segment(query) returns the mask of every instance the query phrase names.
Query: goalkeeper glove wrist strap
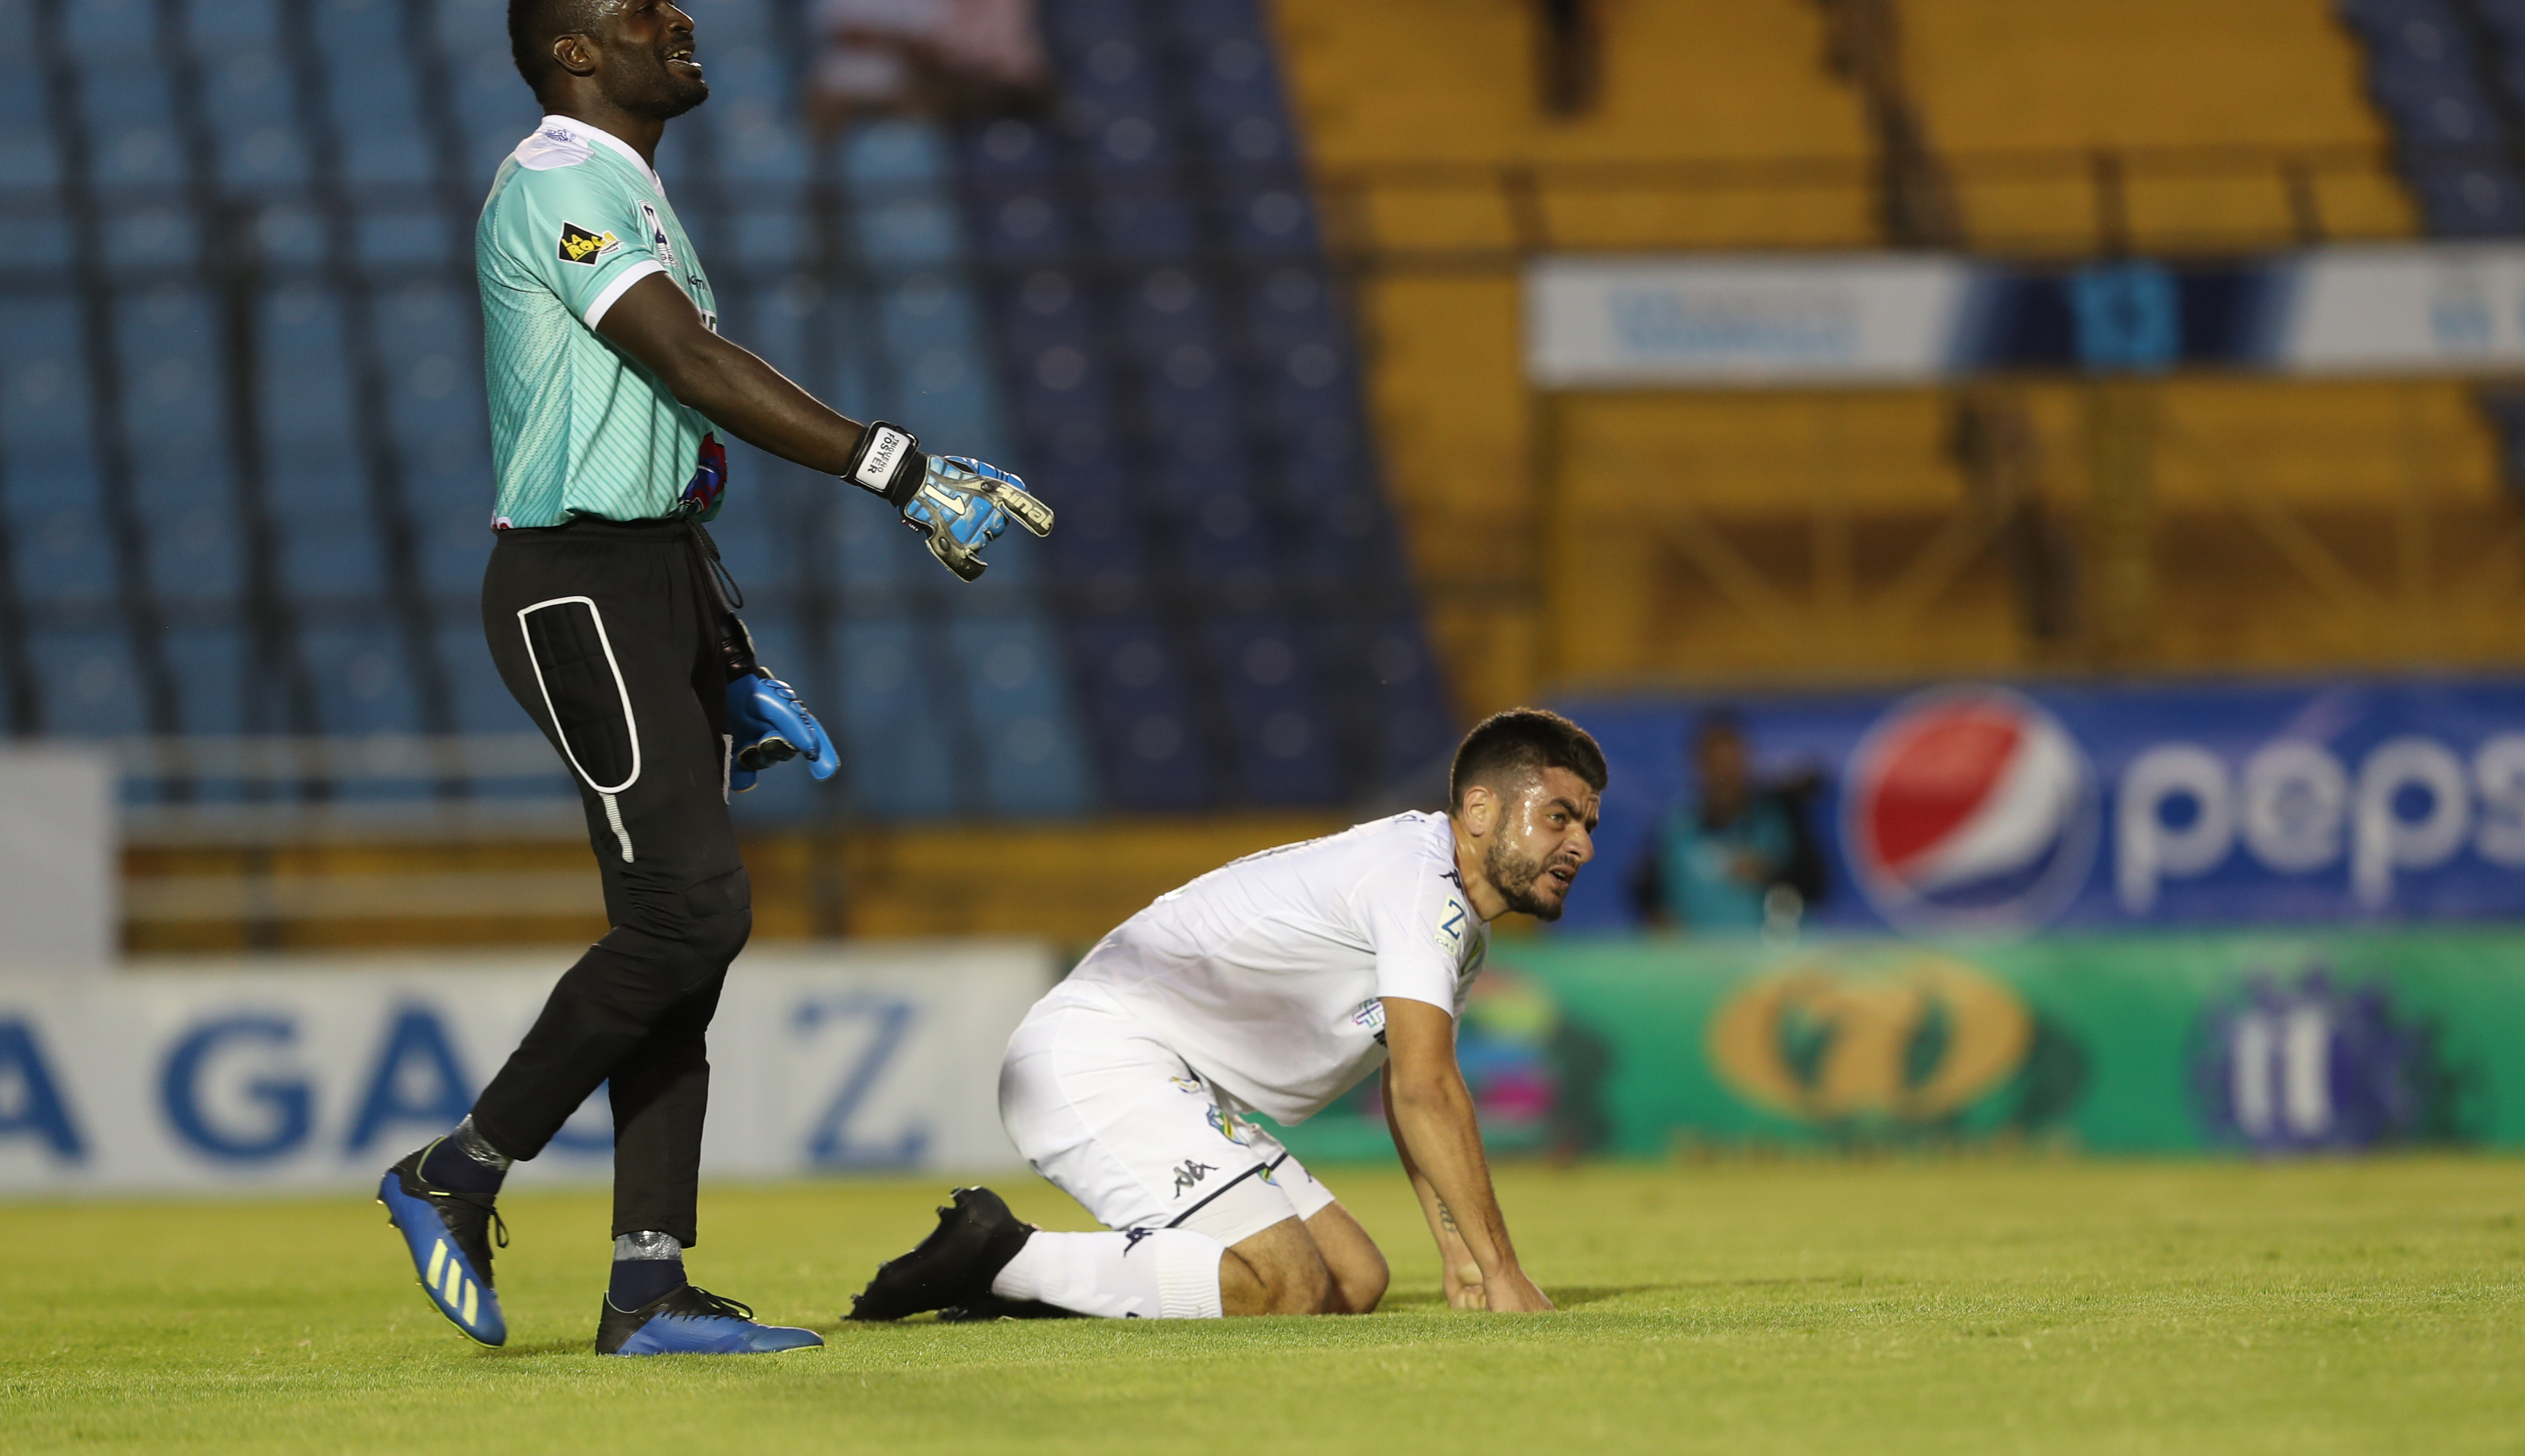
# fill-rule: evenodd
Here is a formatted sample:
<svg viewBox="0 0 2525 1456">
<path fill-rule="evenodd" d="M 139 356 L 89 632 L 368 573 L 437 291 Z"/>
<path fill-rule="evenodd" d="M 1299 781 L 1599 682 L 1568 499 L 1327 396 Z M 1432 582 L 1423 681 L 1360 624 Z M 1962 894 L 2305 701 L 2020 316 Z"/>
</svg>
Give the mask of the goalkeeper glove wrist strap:
<svg viewBox="0 0 2525 1456">
<path fill-rule="evenodd" d="M 883 420 L 869 422 L 841 478 L 877 495 L 901 510 L 912 500 L 926 472 L 926 458 L 919 450 L 915 435 Z"/>
</svg>

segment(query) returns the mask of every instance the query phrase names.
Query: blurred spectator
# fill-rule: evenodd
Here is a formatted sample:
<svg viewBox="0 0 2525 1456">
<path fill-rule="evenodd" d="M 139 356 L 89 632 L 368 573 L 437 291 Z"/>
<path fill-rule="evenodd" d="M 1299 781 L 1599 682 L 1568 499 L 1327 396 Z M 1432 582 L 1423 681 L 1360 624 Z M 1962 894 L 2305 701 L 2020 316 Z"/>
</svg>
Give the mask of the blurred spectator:
<svg viewBox="0 0 2525 1456">
<path fill-rule="evenodd" d="M 1731 709 L 1713 708 L 1701 715 L 1692 737 L 1691 791 L 1657 826 L 1632 887 L 1643 919 L 1703 934 L 1786 933 L 1823 894 L 1822 859 L 1808 825 L 1807 808 L 1821 781 L 1811 772 L 1768 785 L 1755 778 L 1741 721 Z"/>
<path fill-rule="evenodd" d="M 1543 107 L 1548 115 L 1566 118 L 1584 115 L 1596 105 L 1601 74 L 1601 42 L 1596 0 L 1538 0 L 1540 52 L 1538 56 Z"/>
<path fill-rule="evenodd" d="M 814 71 L 813 107 L 817 122 L 828 129 L 866 115 L 984 116 L 1038 109 L 1049 97 L 1049 72 L 1034 0 L 817 0 L 815 15 L 820 50 Z"/>
</svg>

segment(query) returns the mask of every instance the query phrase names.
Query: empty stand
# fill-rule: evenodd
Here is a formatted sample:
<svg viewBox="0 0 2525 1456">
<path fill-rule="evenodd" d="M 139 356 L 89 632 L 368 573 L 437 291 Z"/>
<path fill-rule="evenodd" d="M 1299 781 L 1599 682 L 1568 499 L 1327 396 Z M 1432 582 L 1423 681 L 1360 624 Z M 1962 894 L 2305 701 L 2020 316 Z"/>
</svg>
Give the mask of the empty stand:
<svg viewBox="0 0 2525 1456">
<path fill-rule="evenodd" d="M 2388 135 L 2360 97 L 2358 48 L 2321 0 L 2127 0 L 2111 5 L 2023 5 L 2005 0 L 1903 0 L 1905 65 L 1930 142 L 1950 159 L 1969 238 L 1977 247 L 2085 254 L 2104 226 L 2132 249 L 2264 249 L 2302 239 L 2391 237 L 2411 231 L 2410 210 L 2386 160 Z M 2118 209 L 2116 218 L 2098 217 L 2099 203 Z M 2092 169 L 2110 169 L 2103 187 Z"/>
<path fill-rule="evenodd" d="M 659 163 L 721 292 L 722 327 L 837 405 L 1026 473 L 1062 513 L 1053 541 L 1008 540 L 977 587 L 955 584 L 883 510 L 825 480 L 737 447 L 730 507 L 716 527 L 766 659 L 797 682 L 837 732 L 849 768 L 831 791 L 777 773 L 742 805 L 752 819 L 1073 814 L 1094 809 L 1315 805 L 1362 797 L 1446 751 L 1449 717 L 1369 453 L 1344 302 L 1325 258 L 1276 61 L 1253 0 L 1048 3 L 1063 100 L 1047 115 L 964 126 L 882 121 L 819 138 L 800 120 L 808 8 L 798 0 L 693 0 L 716 98 L 671 128 Z M 306 744 L 516 734 L 525 723 L 491 673 L 474 614 L 491 503 L 470 229 L 491 173 L 538 115 L 512 64 L 499 0 L 14 0 L 2 6 L 0 324 L 13 340 L 0 380 L 0 713 L 16 732 L 94 738 L 272 735 Z M 180 753 L 150 754 L 133 790 L 151 802 L 332 802 L 381 790 L 350 768 L 225 778 Z M 450 770 L 396 781 L 441 804 L 555 792 L 559 781 Z"/>
</svg>

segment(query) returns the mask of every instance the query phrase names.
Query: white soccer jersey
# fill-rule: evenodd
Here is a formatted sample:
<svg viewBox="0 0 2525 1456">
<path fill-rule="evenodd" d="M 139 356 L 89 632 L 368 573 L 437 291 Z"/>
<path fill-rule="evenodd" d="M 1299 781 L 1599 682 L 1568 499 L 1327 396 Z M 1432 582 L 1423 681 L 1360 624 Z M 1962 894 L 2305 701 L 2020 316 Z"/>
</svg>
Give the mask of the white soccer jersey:
<svg viewBox="0 0 2525 1456">
<path fill-rule="evenodd" d="M 1488 925 L 1475 914 L 1456 867 L 1452 826 L 1445 815 L 1409 812 L 1232 862 L 1162 897 L 1102 941 L 1055 995 L 1100 995 L 1162 1037 L 1191 1067 L 1246 1105 L 1285 1125 L 1303 1121 L 1349 1090 L 1385 1061 L 1383 997 L 1397 996 L 1437 1005 L 1459 1015 L 1487 951 Z"/>
</svg>

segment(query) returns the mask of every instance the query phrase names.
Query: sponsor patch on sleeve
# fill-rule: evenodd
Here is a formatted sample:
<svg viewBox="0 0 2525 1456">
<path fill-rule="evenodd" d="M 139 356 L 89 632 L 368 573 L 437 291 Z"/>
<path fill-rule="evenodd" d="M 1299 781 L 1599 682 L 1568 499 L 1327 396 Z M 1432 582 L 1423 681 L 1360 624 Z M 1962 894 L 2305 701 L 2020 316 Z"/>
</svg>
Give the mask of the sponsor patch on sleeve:
<svg viewBox="0 0 2525 1456">
<path fill-rule="evenodd" d="M 1438 911 L 1432 930 L 1432 940 L 1450 955 L 1461 958 L 1470 918 L 1468 911 L 1461 898 L 1451 894 L 1446 897 Z"/>
<path fill-rule="evenodd" d="M 593 267 L 601 259 L 619 249 L 621 243 L 612 231 L 596 232 L 564 219 L 560 233 L 558 255 L 562 261 Z"/>
</svg>

